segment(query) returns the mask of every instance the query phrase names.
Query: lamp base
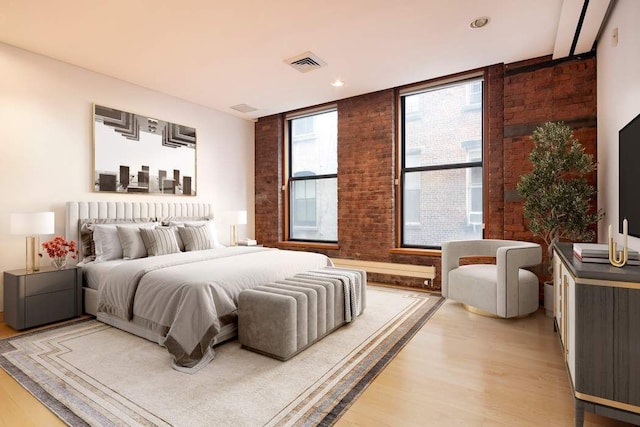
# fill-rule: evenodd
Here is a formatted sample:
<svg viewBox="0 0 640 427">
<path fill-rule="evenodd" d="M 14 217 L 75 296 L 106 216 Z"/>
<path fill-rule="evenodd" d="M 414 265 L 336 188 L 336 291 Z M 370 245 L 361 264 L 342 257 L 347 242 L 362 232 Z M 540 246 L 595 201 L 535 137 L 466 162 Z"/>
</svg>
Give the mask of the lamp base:
<svg viewBox="0 0 640 427">
<path fill-rule="evenodd" d="M 238 225 L 234 224 L 230 226 L 230 246 L 238 246 L 237 227 L 237 226 Z"/>
<path fill-rule="evenodd" d="M 37 235 L 26 236 L 26 272 L 29 273 L 37 272 L 40 270 L 39 267 L 38 257 L 39 251 L 39 239 Z"/>
</svg>

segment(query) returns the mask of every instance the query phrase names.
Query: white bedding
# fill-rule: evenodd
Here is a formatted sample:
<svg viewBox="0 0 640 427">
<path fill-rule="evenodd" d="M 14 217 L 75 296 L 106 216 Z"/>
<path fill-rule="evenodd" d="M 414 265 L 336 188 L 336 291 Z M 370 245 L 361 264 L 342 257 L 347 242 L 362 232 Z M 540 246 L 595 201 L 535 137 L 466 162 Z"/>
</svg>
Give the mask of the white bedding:
<svg viewBox="0 0 640 427">
<path fill-rule="evenodd" d="M 82 269 L 84 279 L 84 286 L 92 289 L 99 290 L 100 280 L 106 276 L 111 269 L 118 265 L 129 260 L 118 259 L 120 260 L 114 260 L 96 263 L 96 262 L 81 263 L 77 265 L 83 268 Z"/>
<path fill-rule="evenodd" d="M 235 324 L 238 294 L 243 290 L 290 277 L 298 273 L 331 265 L 329 258 L 320 254 L 255 247 L 233 247 L 175 254 L 131 260 L 90 263 L 84 266 L 86 280 L 93 288 L 97 283 L 100 296 L 99 301 L 98 318 L 105 315 L 117 318 L 122 322 L 129 322 L 164 338 L 159 341 L 168 348 L 174 359 L 174 368 L 190 373 L 206 365 L 213 357 L 212 345 L 219 341 L 218 335 L 224 333 L 226 325 Z"/>
</svg>

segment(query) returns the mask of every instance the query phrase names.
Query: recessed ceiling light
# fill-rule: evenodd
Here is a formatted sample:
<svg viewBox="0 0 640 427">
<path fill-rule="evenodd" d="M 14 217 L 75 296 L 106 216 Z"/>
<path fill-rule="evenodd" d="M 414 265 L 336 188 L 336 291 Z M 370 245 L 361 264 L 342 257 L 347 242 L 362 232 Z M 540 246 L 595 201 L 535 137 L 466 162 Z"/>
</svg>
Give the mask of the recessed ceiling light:
<svg viewBox="0 0 640 427">
<path fill-rule="evenodd" d="M 485 16 L 486 17 L 481 17 L 477 18 L 470 23 L 470 28 L 475 29 L 481 28 L 485 26 L 490 22 L 490 18 Z"/>
<path fill-rule="evenodd" d="M 344 81 L 338 78 L 336 78 L 331 84 L 332 86 L 337 87 L 342 87 L 344 85 Z"/>
</svg>

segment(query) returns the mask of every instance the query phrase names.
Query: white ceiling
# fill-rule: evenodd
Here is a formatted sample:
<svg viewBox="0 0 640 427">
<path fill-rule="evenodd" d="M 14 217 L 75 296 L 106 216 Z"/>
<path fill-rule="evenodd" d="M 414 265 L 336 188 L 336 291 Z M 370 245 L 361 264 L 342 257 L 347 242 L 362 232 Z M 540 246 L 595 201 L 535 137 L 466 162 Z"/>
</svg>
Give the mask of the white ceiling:
<svg viewBox="0 0 640 427">
<path fill-rule="evenodd" d="M 196 0 L 171 1 L 167 0 L 0 0 L 0 41 L 113 77 L 247 119 L 251 119 L 499 63 L 506 63 L 553 54 L 557 59 L 568 55 L 585 0 L 315 0 L 238 0 L 234 1 Z M 590 0 L 575 54 L 590 51 L 611 0 Z M 282 61 L 309 50 L 328 63 L 326 67 L 304 73 L 298 72 Z M 490 16 L 490 23 L 482 29 L 469 29 L 470 21 L 481 16 Z M 258 109 L 245 115 L 228 108 L 238 104 L 247 104 Z M 344 80 L 344 87 L 334 88 L 329 84 L 338 77 Z"/>
</svg>

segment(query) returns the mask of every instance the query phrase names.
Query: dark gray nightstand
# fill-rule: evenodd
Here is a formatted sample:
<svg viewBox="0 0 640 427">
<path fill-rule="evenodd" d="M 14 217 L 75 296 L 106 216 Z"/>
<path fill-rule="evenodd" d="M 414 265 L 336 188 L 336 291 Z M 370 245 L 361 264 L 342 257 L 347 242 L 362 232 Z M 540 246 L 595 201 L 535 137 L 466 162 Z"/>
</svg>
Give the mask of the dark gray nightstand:
<svg viewBox="0 0 640 427">
<path fill-rule="evenodd" d="M 20 330 L 79 316 L 82 312 L 82 290 L 81 269 L 76 267 L 68 267 L 61 270 L 57 270 L 50 267 L 43 267 L 40 271 L 27 274 L 26 270 L 15 270 L 4 272 L 4 322 L 15 329 Z"/>
</svg>

